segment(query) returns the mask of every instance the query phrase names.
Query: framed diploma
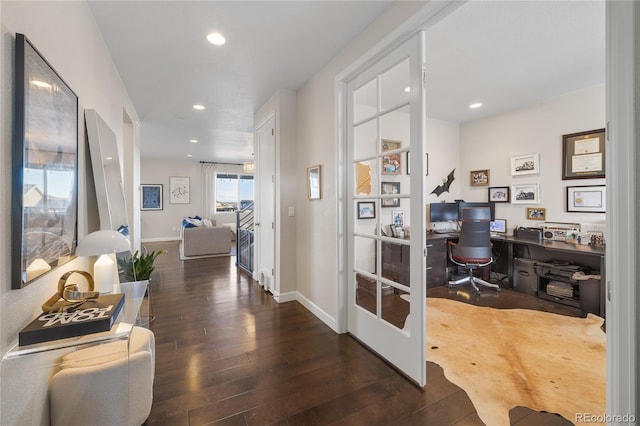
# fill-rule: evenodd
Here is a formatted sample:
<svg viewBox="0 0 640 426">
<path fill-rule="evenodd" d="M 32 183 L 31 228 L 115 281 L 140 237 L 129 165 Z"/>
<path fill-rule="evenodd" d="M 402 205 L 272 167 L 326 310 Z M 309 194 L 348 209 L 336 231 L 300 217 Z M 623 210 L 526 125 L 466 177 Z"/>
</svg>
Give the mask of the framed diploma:
<svg viewBox="0 0 640 426">
<path fill-rule="evenodd" d="M 604 213 L 605 211 L 606 197 L 606 185 L 599 185 L 595 186 L 567 186 L 567 212 L 583 212 Z"/>
<path fill-rule="evenodd" d="M 595 130 L 564 135 L 562 136 L 563 151 L 563 165 L 562 180 L 575 179 L 600 178 L 605 178 L 605 129 Z"/>
</svg>

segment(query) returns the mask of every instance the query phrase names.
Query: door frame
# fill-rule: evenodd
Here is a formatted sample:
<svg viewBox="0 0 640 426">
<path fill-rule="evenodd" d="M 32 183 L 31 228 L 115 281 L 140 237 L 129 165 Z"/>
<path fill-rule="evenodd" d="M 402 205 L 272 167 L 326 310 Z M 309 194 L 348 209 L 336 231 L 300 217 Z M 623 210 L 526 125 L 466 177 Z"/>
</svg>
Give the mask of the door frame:
<svg viewBox="0 0 640 426">
<path fill-rule="evenodd" d="M 640 294 L 632 284 L 637 282 L 639 267 L 640 220 L 637 215 L 640 205 L 639 189 L 635 183 L 640 176 L 636 139 L 640 140 L 640 108 L 634 105 L 634 99 L 640 98 L 640 71 L 633 61 L 640 57 L 640 28 L 635 22 L 640 21 L 640 6 L 634 2 L 606 1 L 606 26 L 607 38 L 606 61 L 607 123 L 608 145 L 606 185 L 616 185 L 621 182 L 627 183 L 621 192 L 608 191 L 607 200 L 608 219 L 607 224 L 608 243 L 606 249 L 608 329 L 606 351 L 607 355 L 606 410 L 608 415 L 629 413 L 637 416 L 640 405 L 637 376 L 640 371 L 638 332 L 640 321 Z M 337 172 L 336 191 L 337 251 L 338 257 L 336 330 L 340 333 L 347 333 L 347 292 L 345 264 L 347 250 L 345 234 L 346 210 L 344 203 L 346 181 L 342 166 L 346 157 L 346 82 L 360 69 L 416 29 L 427 29 L 466 3 L 451 0 L 439 2 L 429 2 L 410 19 L 400 25 L 365 54 L 335 77 L 336 168 Z M 626 225 L 626 229 L 612 225 L 613 217 Z M 612 282 L 629 284 L 612 286 Z M 616 135 L 615 144 L 609 141 Z"/>
</svg>

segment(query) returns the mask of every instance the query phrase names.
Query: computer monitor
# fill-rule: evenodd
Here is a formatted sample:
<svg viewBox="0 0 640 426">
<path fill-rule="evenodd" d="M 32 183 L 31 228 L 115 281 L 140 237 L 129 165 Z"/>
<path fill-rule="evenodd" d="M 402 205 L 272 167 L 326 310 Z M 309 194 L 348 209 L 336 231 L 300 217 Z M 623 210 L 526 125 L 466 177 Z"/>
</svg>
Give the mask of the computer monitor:
<svg viewBox="0 0 640 426">
<path fill-rule="evenodd" d="M 506 227 L 506 220 L 504 219 L 494 219 L 496 220 L 490 222 L 490 232 L 495 233 L 505 233 L 507 232 Z"/>
<path fill-rule="evenodd" d="M 458 221 L 458 205 L 455 203 L 430 203 L 430 222 L 447 222 Z"/>
<path fill-rule="evenodd" d="M 461 221 L 462 215 L 462 208 L 485 207 L 489 207 L 491 211 L 491 220 L 495 220 L 495 202 L 457 202 L 459 211 L 458 216 Z"/>
</svg>

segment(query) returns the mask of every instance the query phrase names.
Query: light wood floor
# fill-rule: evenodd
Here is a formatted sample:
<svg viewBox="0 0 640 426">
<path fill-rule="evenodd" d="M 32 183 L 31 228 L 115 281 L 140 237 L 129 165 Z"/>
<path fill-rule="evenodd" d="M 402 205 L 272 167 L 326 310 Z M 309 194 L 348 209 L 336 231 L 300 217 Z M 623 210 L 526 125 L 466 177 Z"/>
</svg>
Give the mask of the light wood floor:
<svg viewBox="0 0 640 426">
<path fill-rule="evenodd" d="M 384 425 L 415 425 L 448 426 L 482 425 L 472 404 L 464 391 L 446 380 L 440 366 L 427 362 L 427 386 L 421 390 L 349 336 L 337 334 L 295 301 L 278 304 L 245 273 L 235 268 L 235 257 L 178 261 L 177 242 L 144 244 L 150 249 L 165 248 L 169 253 L 158 258 L 156 271 L 152 274 L 152 299 L 156 318 L 150 327 L 156 335 L 156 371 L 153 406 L 147 425 Z M 477 300 L 479 304 L 511 304 L 543 310 L 563 309 L 557 304 L 542 303 L 536 298 L 505 290 L 498 297 L 490 296 Z M 556 415 L 536 412 L 524 407 L 516 407 L 510 411 L 511 425 L 567 425 L 571 423 Z M 458 292 L 450 292 L 443 287 L 430 292 L 430 296 L 466 298 Z"/>
</svg>

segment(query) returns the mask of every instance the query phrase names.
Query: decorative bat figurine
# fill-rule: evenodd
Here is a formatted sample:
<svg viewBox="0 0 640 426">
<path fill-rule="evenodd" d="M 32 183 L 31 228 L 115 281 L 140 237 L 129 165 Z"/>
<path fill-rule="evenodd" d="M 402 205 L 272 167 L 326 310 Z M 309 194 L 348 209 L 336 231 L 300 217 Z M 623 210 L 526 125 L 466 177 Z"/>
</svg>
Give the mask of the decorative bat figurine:
<svg viewBox="0 0 640 426">
<path fill-rule="evenodd" d="M 452 183 L 455 179 L 454 176 L 455 168 L 448 174 L 446 181 L 443 178 L 443 183 L 435 188 L 434 189 L 431 193 L 436 195 L 439 196 L 444 192 L 449 192 L 449 189 Z"/>
</svg>

